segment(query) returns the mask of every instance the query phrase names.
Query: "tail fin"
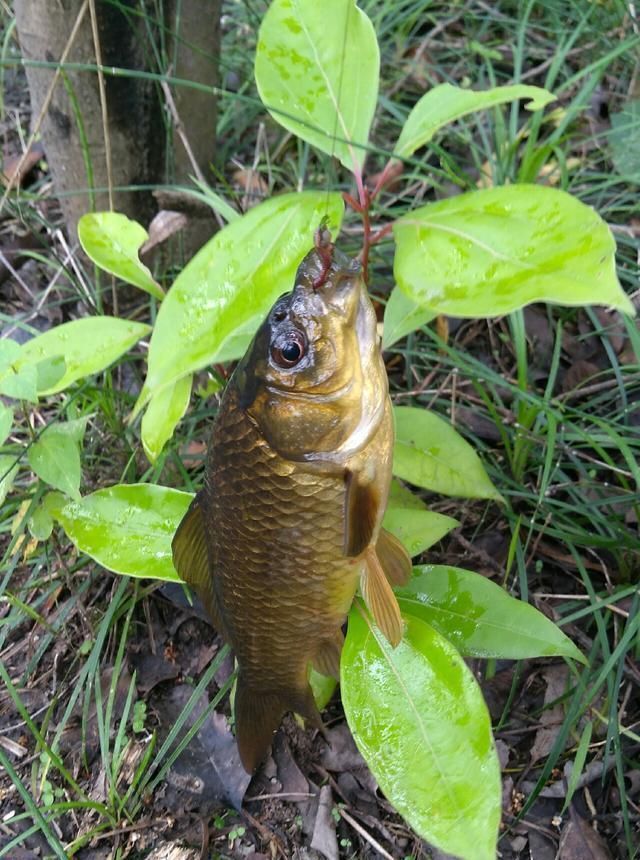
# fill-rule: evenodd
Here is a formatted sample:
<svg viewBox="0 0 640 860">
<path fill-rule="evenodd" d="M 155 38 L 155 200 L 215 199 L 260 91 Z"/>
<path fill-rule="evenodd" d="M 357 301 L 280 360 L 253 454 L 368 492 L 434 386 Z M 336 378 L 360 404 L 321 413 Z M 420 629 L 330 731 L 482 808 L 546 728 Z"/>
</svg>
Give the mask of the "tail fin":
<svg viewBox="0 0 640 860">
<path fill-rule="evenodd" d="M 242 763 L 247 773 L 253 773 L 265 756 L 285 712 L 292 711 L 298 713 L 310 722 L 315 728 L 322 728 L 322 721 L 308 683 L 306 689 L 271 692 L 252 689 L 243 679 L 241 673 L 238 678 L 235 700 L 236 737 Z"/>
</svg>

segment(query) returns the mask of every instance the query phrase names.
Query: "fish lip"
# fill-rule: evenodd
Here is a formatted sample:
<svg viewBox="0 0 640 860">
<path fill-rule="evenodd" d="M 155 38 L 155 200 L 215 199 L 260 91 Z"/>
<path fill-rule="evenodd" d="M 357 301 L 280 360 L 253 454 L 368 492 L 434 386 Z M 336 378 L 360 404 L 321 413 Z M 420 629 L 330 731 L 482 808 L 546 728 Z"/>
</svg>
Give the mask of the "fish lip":
<svg viewBox="0 0 640 860">
<path fill-rule="evenodd" d="M 309 402 L 329 401 L 340 397 L 349 392 L 353 386 L 354 382 L 353 378 L 342 385 L 330 391 L 324 392 L 320 394 L 312 390 L 308 392 L 297 391 L 293 389 L 270 384 L 265 385 L 266 390 L 273 394 L 285 394 L 289 397 L 302 401 Z"/>
</svg>

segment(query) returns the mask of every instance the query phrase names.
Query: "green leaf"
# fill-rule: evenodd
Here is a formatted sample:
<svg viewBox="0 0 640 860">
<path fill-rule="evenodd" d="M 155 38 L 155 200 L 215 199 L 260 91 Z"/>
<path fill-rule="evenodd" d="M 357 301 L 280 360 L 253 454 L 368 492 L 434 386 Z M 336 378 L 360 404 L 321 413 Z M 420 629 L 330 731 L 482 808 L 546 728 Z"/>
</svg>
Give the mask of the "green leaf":
<svg viewBox="0 0 640 860">
<path fill-rule="evenodd" d="M 192 499 L 193 494 L 150 484 L 117 485 L 96 491 L 76 502 L 49 504 L 49 508 L 77 548 L 113 572 L 138 577 L 146 577 L 181 582 L 172 564 L 171 543 L 174 534 Z"/>
<path fill-rule="evenodd" d="M 311 667 L 309 681 L 318 710 L 321 711 L 327 706 L 332 697 L 337 685 L 335 678 L 326 676 L 319 673 Z"/>
<path fill-rule="evenodd" d="M 393 478 L 391 483 L 388 501 L 388 505 L 397 507 L 408 508 L 415 510 L 427 510 L 428 506 L 419 496 L 415 494 L 407 487 L 398 480 Z"/>
<path fill-rule="evenodd" d="M 63 355 L 49 357 L 35 365 L 37 377 L 37 391 L 51 390 L 63 377 L 66 371 L 66 363 Z"/>
<path fill-rule="evenodd" d="M 396 221 L 393 229 L 397 245 L 394 266 L 396 282 L 412 300 L 437 313 L 463 317 L 492 316 L 506 314 L 531 302 L 550 301 L 565 305 L 605 304 L 633 315 L 633 306 L 618 283 L 615 267 L 615 242 L 609 229 L 595 211 L 567 193 L 549 187 L 530 185 L 510 185 L 460 195 L 421 207 Z"/>
<path fill-rule="evenodd" d="M 557 655 L 585 662 L 583 655 L 562 631 L 533 606 L 510 596 L 504 589 L 479 574 L 455 567 L 436 565 L 425 565 L 414 568 L 415 576 L 408 584 L 396 590 L 402 612 L 422 619 L 448 638 L 463 655 L 507 659 L 519 659 Z"/>
<path fill-rule="evenodd" d="M 78 443 L 69 429 L 60 424 L 55 424 L 46 428 L 39 437 L 28 449 L 27 456 L 29 464 L 36 475 L 46 483 L 75 499 L 80 499 L 79 489 L 81 477 L 80 451 Z"/>
<path fill-rule="evenodd" d="M 25 366 L 16 371 L 13 367 L 7 370 L 0 379 L 0 394 L 16 399 L 23 400 L 33 403 L 37 402 L 37 374 L 35 366 Z"/>
<path fill-rule="evenodd" d="M 10 455 L 0 455 L 0 506 L 4 503 L 6 497 L 13 485 L 19 466 L 16 456 Z"/>
<path fill-rule="evenodd" d="M 80 378 L 103 371 L 152 329 L 150 326 L 143 324 L 108 316 L 96 316 L 75 320 L 58 326 L 26 342 L 21 348 L 19 360 L 20 365 L 38 364 L 44 360 L 63 355 L 66 367 L 64 375 L 52 385 L 38 391 L 39 395 L 49 395 L 62 391 Z"/>
<path fill-rule="evenodd" d="M 151 463 L 155 463 L 166 443 L 171 437 L 176 426 L 186 412 L 191 397 L 192 376 L 188 374 L 160 391 L 152 397 L 141 422 L 141 437 L 145 454 Z"/>
<path fill-rule="evenodd" d="M 488 477 L 480 460 L 471 446 L 445 420 L 422 408 L 406 407 L 394 407 L 395 427 L 395 441 L 393 467 L 393 474 L 413 484 L 445 495 L 502 500 L 501 496 Z"/>
<path fill-rule="evenodd" d="M 137 222 L 120 213 L 112 212 L 85 213 L 78 222 L 78 237 L 85 252 L 93 262 L 106 271 L 154 296 L 161 301 L 166 293 L 154 279 L 148 268 L 139 259 L 139 248 L 149 239 L 147 231 Z"/>
<path fill-rule="evenodd" d="M 377 40 L 372 23 L 352 0 L 273 0 L 260 26 L 255 65 L 255 76 L 260 98 L 276 121 L 285 128 L 327 154 L 337 157 L 346 168 L 361 174 L 371 125 L 377 102 L 380 60 Z"/>
<path fill-rule="evenodd" d="M 553 94 L 541 88 L 525 85 L 514 85 L 497 87 L 483 91 L 476 91 L 460 88 L 444 82 L 430 90 L 415 104 L 408 117 L 394 150 L 394 154 L 402 159 L 412 155 L 416 150 L 430 141 L 438 130 L 450 123 L 470 113 L 513 101 L 519 99 L 527 99 L 526 108 L 531 111 L 542 109 L 556 98 Z"/>
<path fill-rule="evenodd" d="M 416 329 L 421 327 L 434 318 L 436 314 L 429 309 L 415 303 L 396 286 L 391 293 L 385 309 L 382 342 L 382 348 L 386 349 Z"/>
<path fill-rule="evenodd" d="M 399 507 L 389 504 L 384 516 L 383 526 L 398 538 L 412 557 L 418 555 L 437 542 L 459 524 L 455 519 L 430 511 Z"/>
<path fill-rule="evenodd" d="M 0 446 L 2 446 L 10 434 L 13 423 L 14 412 L 12 408 L 0 402 Z"/>
<path fill-rule="evenodd" d="M 28 525 L 29 531 L 34 538 L 39 541 L 43 541 L 48 540 L 52 532 L 54 523 L 50 511 L 43 500 L 35 509 L 31 515 Z"/>
<path fill-rule="evenodd" d="M 344 710 L 355 741 L 385 796 L 418 834 L 442 850 L 468 860 L 495 860 L 501 805 L 500 768 L 491 732 L 490 719 L 478 684 L 453 646 L 419 618 L 407 617 L 405 637 L 396 649 L 392 649 L 378 630 L 355 607 L 351 612 L 341 664 L 341 687 Z"/>
<path fill-rule="evenodd" d="M 312 248 L 314 231 L 326 212 L 334 232 L 339 229 L 344 207 L 340 194 L 320 192 L 300 192 L 273 197 L 257 206 L 218 232 L 198 253 L 180 273 L 159 310 L 149 349 L 147 379 L 133 413 L 135 417 L 153 395 L 182 377 L 229 356 L 229 343 L 234 341 L 238 349 L 237 331 L 245 332 L 249 321 L 254 332 L 278 296 L 292 288 L 296 270 L 303 257 Z"/>
</svg>

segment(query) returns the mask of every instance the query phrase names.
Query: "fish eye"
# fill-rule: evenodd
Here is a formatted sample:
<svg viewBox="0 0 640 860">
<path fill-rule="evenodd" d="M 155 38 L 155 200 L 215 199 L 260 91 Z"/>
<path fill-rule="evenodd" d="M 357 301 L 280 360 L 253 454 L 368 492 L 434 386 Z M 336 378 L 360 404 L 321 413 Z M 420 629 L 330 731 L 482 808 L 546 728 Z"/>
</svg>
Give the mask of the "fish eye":
<svg viewBox="0 0 640 860">
<path fill-rule="evenodd" d="M 279 335 L 273 344 L 271 350 L 271 356 L 275 363 L 281 367 L 286 368 L 294 367 L 304 356 L 306 349 L 306 341 L 303 335 L 299 332 L 295 330 L 290 330 Z"/>
</svg>

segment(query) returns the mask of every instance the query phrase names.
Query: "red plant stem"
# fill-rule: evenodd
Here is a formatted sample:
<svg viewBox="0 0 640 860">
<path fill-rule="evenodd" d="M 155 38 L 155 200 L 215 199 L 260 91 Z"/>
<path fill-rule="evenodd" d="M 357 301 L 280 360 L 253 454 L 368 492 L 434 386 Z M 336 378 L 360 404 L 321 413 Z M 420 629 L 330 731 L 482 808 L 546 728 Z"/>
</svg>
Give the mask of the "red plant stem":
<svg viewBox="0 0 640 860">
<path fill-rule="evenodd" d="M 365 189 L 365 204 L 362 209 L 362 215 L 364 232 L 363 241 L 362 260 L 364 284 L 369 284 L 368 272 L 369 254 L 371 243 L 370 204 L 370 200 Z"/>
<path fill-rule="evenodd" d="M 389 235 L 392 230 L 394 221 L 385 225 L 372 236 L 369 243 L 370 247 L 380 241 L 388 235 Z"/>
</svg>

